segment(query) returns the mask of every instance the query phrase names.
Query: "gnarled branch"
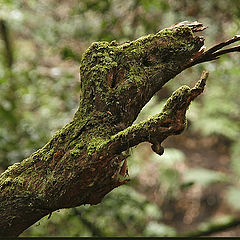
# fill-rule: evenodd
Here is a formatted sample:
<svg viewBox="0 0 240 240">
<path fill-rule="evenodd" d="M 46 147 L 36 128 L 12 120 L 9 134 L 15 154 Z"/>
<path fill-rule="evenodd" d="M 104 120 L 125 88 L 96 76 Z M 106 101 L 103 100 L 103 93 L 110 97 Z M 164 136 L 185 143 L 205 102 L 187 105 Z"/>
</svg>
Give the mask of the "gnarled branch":
<svg viewBox="0 0 240 240">
<path fill-rule="evenodd" d="M 108 192 L 128 181 L 126 177 L 126 155 L 124 151 L 140 142 L 147 141 L 151 142 L 153 150 L 160 154 L 164 153 L 160 143 L 169 136 L 182 132 L 185 127 L 185 114 L 190 102 L 202 92 L 207 78 L 207 73 L 203 74 L 201 79 L 192 90 L 185 86 L 176 91 L 167 102 L 161 113 L 137 125 L 132 125 L 137 116 L 143 107 L 151 98 L 157 92 L 171 79 L 185 69 L 198 63 L 211 60 L 216 52 L 221 47 L 216 47 L 207 54 L 203 54 L 201 49 L 204 44 L 204 38 L 193 34 L 206 28 L 199 22 L 183 22 L 153 34 L 138 39 L 134 41 L 120 44 L 115 41 L 93 43 L 83 56 L 80 68 L 81 80 L 81 98 L 78 109 L 72 121 L 58 131 L 46 145 L 26 159 L 9 167 L 0 177 L 0 236 L 16 236 L 44 216 L 58 209 L 75 207 L 84 204 L 98 204 Z"/>
</svg>

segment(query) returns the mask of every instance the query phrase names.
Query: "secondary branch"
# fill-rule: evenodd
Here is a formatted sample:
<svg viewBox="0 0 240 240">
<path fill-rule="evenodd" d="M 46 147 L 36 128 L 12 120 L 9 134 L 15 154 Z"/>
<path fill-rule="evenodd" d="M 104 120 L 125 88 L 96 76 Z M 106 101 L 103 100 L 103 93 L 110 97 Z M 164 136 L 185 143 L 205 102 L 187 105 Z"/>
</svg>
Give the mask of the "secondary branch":
<svg viewBox="0 0 240 240">
<path fill-rule="evenodd" d="M 186 121 L 185 114 L 191 102 L 199 95 L 203 92 L 206 81 L 208 76 L 208 72 L 204 71 L 200 79 L 197 83 L 192 89 L 187 86 L 183 86 L 174 92 L 168 100 L 163 108 L 162 112 L 154 116 L 147 120 L 135 125 L 129 127 L 113 136 L 109 142 L 106 142 L 107 148 L 104 146 L 98 150 L 100 151 L 104 148 L 114 154 L 118 154 L 125 150 L 138 144 L 145 141 L 151 142 L 153 145 L 152 147 L 155 152 L 161 155 L 163 153 L 163 149 L 161 148 L 161 144 L 168 136 L 173 135 L 180 134 L 184 129 L 186 125 Z"/>
</svg>

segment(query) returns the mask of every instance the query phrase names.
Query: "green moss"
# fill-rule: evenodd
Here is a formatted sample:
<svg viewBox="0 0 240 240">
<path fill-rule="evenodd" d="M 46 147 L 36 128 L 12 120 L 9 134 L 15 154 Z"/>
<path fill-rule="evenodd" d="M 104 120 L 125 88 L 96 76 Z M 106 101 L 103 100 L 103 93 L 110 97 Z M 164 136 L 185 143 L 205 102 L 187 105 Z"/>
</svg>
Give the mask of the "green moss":
<svg viewBox="0 0 240 240">
<path fill-rule="evenodd" d="M 94 137 L 88 142 L 88 146 L 87 149 L 88 155 L 90 155 L 95 152 L 107 143 L 107 140 L 103 138 L 99 137 Z"/>
<path fill-rule="evenodd" d="M 70 150 L 70 154 L 72 157 L 76 157 L 80 156 L 82 152 L 85 145 L 85 143 L 81 142 L 80 143 L 76 143 L 74 148 Z"/>
<path fill-rule="evenodd" d="M 171 112 L 175 105 L 181 105 L 181 102 L 186 103 L 186 99 L 188 96 L 189 90 L 190 92 L 190 87 L 189 87 L 185 85 L 175 91 L 172 95 L 167 101 L 163 108 L 163 112 L 169 113 L 170 112 Z"/>
</svg>

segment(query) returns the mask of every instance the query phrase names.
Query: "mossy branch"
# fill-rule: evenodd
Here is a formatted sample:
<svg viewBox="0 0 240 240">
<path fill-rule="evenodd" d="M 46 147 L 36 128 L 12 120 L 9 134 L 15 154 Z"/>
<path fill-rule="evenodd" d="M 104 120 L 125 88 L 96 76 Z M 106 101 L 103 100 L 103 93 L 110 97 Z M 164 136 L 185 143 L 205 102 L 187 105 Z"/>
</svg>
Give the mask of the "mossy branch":
<svg viewBox="0 0 240 240">
<path fill-rule="evenodd" d="M 58 131 L 46 145 L 24 160 L 9 167 L 0 177 L 0 236 L 17 236 L 27 228 L 43 217 L 58 209 L 75 207 L 84 204 L 97 204 L 101 202 L 104 196 L 112 190 L 128 181 L 125 177 L 127 168 L 125 151 L 143 141 L 148 141 L 152 143 L 152 149 L 159 154 L 163 154 L 162 141 L 171 135 L 179 134 L 184 130 L 186 122 L 185 113 L 191 102 L 203 91 L 208 74 L 204 72 L 194 88 L 184 86 L 177 90 L 167 102 L 161 113 L 139 124 L 132 125 L 141 110 L 157 91 L 178 74 L 188 67 L 204 61 L 208 61 L 222 54 L 237 50 L 215 51 L 222 48 L 222 45 L 217 46 L 203 54 L 204 38 L 193 34 L 206 28 L 199 22 L 182 22 L 153 34 L 142 37 L 134 41 L 122 43 L 112 42 L 100 42 L 92 44 L 83 56 L 80 68 L 81 82 L 81 98 L 79 107 L 72 121 Z M 228 45 L 229 41 L 222 44 Z"/>
<path fill-rule="evenodd" d="M 163 149 L 161 146 L 161 144 L 168 136 L 180 134 L 185 128 L 186 124 L 186 119 L 185 114 L 191 102 L 199 95 L 203 92 L 206 81 L 208 76 L 208 72 L 204 71 L 200 79 L 197 83 L 192 89 L 187 86 L 183 86 L 174 92 L 168 100 L 164 106 L 162 112 L 154 116 L 147 120 L 129 127 L 113 136 L 112 136 L 110 141 L 106 142 L 106 146 L 101 146 L 100 151 L 104 149 L 114 154 L 120 154 L 121 152 L 142 142 L 147 141 L 153 143 L 152 148 L 155 152 L 159 154 L 163 154 Z"/>
</svg>

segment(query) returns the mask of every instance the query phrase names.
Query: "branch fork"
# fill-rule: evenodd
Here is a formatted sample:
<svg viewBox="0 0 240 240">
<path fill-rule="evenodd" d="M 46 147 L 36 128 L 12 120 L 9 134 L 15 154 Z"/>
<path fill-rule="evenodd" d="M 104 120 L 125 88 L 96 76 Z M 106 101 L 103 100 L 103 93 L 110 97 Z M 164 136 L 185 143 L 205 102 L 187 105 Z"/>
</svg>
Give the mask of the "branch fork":
<svg viewBox="0 0 240 240">
<path fill-rule="evenodd" d="M 186 119 L 185 114 L 191 102 L 198 96 L 203 92 L 209 73 L 205 70 L 202 74 L 200 79 L 192 89 L 187 86 L 183 86 L 174 92 L 168 100 L 164 106 L 162 112 L 154 116 L 147 120 L 135 125 L 129 127 L 113 136 L 106 144 L 103 148 L 105 148 L 112 153 L 118 154 L 119 152 L 127 150 L 127 148 L 132 147 L 142 142 L 146 141 L 152 143 L 152 148 L 157 154 L 162 155 L 164 151 L 161 144 L 168 136 L 180 134 L 185 128 L 186 124 Z M 104 149 L 100 149 L 101 152 Z"/>
<path fill-rule="evenodd" d="M 222 51 L 223 47 L 240 40 L 240 35 L 221 43 L 203 52 L 204 38 L 195 36 L 194 32 L 203 31 L 206 27 L 196 22 L 183 22 L 170 27 L 155 34 L 151 34 L 131 42 L 120 43 L 114 42 L 100 42 L 92 44 L 83 56 L 80 68 L 81 82 L 81 98 L 78 109 L 72 121 L 58 131 L 46 145 L 24 160 L 8 168 L 0 177 L 0 236 L 17 236 L 38 220 L 56 210 L 63 208 L 70 208 L 86 204 L 99 204 L 107 193 L 128 181 L 126 159 L 128 155 L 124 154 L 129 148 L 146 141 L 152 143 L 152 149 L 158 154 L 163 154 L 162 142 L 169 136 L 179 134 L 186 128 L 186 112 L 191 102 L 202 93 L 209 73 L 205 71 L 194 87 L 183 86 L 174 92 L 168 100 L 160 113 L 147 120 L 135 125 L 133 123 L 141 110 L 152 97 L 157 92 L 169 81 L 185 69 L 202 62 L 214 60 L 223 54 L 238 51 L 240 46 L 229 48 Z"/>
</svg>

